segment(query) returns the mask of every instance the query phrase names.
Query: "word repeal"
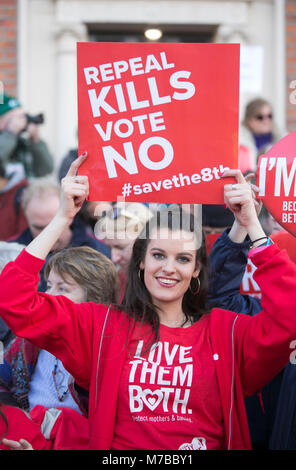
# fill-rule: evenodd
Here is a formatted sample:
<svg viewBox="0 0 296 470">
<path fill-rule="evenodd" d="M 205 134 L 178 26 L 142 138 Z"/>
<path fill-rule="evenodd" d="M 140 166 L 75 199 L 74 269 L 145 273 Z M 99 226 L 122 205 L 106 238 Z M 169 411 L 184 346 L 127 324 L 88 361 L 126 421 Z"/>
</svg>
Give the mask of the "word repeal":
<svg viewBox="0 0 296 470">
<path fill-rule="evenodd" d="M 93 82 L 96 83 L 100 83 L 99 74 L 100 72 L 101 82 L 109 81 L 122 78 L 120 77 L 129 70 L 132 76 L 150 73 L 153 69 L 159 71 L 175 67 L 175 63 L 167 63 L 166 52 L 160 52 L 158 60 L 153 54 L 146 55 L 145 64 L 141 57 L 132 58 L 127 61 L 123 60 L 116 61 L 112 63 L 102 64 L 97 67 L 92 66 L 83 68 L 87 85 L 89 85 Z"/>
</svg>

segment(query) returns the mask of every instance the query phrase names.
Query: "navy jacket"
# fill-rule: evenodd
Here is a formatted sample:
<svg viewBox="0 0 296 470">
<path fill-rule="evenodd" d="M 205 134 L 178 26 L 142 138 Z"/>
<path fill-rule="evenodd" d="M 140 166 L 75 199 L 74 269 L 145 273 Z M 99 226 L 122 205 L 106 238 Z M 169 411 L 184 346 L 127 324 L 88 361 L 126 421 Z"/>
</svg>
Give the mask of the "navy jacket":
<svg viewBox="0 0 296 470">
<path fill-rule="evenodd" d="M 246 398 L 246 406 L 253 449 L 296 449 L 296 364 L 288 364 L 285 369 L 272 380 L 262 391 L 261 395 L 263 404 L 260 404 L 259 395 Z M 208 301 L 211 307 L 221 307 L 239 313 L 254 315 L 261 311 L 260 299 L 240 294 L 240 287 L 247 263 L 250 242 L 248 238 L 242 243 L 233 243 L 228 236 L 229 228 L 215 242 L 209 256 L 209 292 Z"/>
<path fill-rule="evenodd" d="M 251 296 L 240 294 L 240 287 L 248 259 L 248 254 L 250 247 L 250 241 L 248 238 L 242 243 L 233 243 L 228 236 L 229 228 L 215 241 L 209 256 L 209 283 L 208 302 L 212 308 L 216 307 L 223 308 L 239 313 L 245 313 L 249 315 L 253 315 L 258 313 L 262 310 L 260 300 Z"/>
</svg>

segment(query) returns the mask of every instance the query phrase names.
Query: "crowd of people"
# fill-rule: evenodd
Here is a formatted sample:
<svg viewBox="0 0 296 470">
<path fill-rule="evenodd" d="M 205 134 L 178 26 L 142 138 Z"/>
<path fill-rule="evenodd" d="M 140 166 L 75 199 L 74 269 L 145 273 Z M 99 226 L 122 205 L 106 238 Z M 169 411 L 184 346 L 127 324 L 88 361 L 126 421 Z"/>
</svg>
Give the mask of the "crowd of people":
<svg viewBox="0 0 296 470">
<path fill-rule="evenodd" d="M 77 149 L 71 150 L 57 169 L 47 144 L 40 138 L 39 124 L 29 122 L 19 100 L 5 95 L 0 108 L 0 205 L 4 222 L 0 227 L 0 402 L 0 449 L 31 450 L 111 449 L 115 450 L 296 449 L 294 427 L 296 423 L 296 366 L 290 361 L 291 343 L 296 339 L 296 326 L 293 316 L 295 301 L 296 273 L 295 239 L 280 226 L 256 197 L 258 189 L 254 180 L 259 155 L 265 152 L 281 137 L 276 127 L 271 104 L 261 98 L 248 102 L 239 135 L 239 168 L 223 172 L 225 205 L 203 205 L 201 225 L 194 210 L 177 205 L 88 201 L 88 178 L 76 172 L 87 155 L 78 156 Z M 250 277 L 251 265 L 253 282 L 257 285 L 256 296 L 244 292 L 244 276 Z M 236 178 L 236 184 L 228 184 L 229 177 Z"/>
</svg>

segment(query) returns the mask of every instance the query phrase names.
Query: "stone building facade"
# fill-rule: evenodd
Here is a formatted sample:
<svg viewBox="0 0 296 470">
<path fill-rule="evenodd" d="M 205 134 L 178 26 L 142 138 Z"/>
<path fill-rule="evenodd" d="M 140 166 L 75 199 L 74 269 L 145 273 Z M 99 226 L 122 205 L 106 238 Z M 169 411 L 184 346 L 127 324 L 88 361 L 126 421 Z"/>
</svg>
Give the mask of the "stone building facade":
<svg viewBox="0 0 296 470">
<path fill-rule="evenodd" d="M 0 0 L 0 80 L 5 92 L 17 95 L 28 112 L 35 113 L 44 112 L 46 121 L 42 128 L 43 135 L 52 149 L 58 163 L 66 152 L 77 145 L 76 57 L 76 42 L 92 40 L 140 41 L 146 26 L 159 26 L 163 31 L 165 40 L 191 42 L 239 42 L 249 55 L 245 65 L 254 76 L 256 86 L 248 87 L 246 80 L 241 91 L 240 106 L 241 113 L 246 102 L 253 97 L 259 95 L 268 99 L 273 105 L 277 122 L 280 128 L 289 132 L 296 130 L 296 0 L 67 0 Z M 259 58 L 258 66 L 251 70 L 255 58 Z"/>
</svg>

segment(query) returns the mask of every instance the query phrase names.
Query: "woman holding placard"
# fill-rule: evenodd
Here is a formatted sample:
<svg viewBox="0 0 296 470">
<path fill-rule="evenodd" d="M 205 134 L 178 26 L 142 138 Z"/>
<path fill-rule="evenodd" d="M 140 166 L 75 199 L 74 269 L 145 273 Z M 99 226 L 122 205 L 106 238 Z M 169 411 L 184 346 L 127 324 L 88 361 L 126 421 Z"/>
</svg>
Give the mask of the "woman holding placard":
<svg viewBox="0 0 296 470">
<path fill-rule="evenodd" d="M 54 297 L 36 292 L 38 274 L 47 255 L 59 234 L 78 212 L 88 194 L 88 181 L 86 176 L 76 176 L 76 171 L 86 157 L 81 155 L 72 165 L 62 185 L 61 205 L 57 216 L 2 274 L 0 286 L 0 313 L 15 333 L 28 338 L 38 346 L 47 349 L 60 358 L 77 383 L 90 391 L 89 416 L 91 449 L 150 449 L 250 449 L 250 439 L 243 397 L 257 391 L 289 361 L 289 344 L 296 334 L 293 311 L 295 303 L 296 267 L 275 245 L 269 246 L 270 240 L 265 236 L 257 217 L 251 189 L 239 170 L 226 171 L 224 177 L 236 176 L 237 184 L 226 184 L 224 191 L 225 202 L 236 218 L 236 230 L 246 229 L 258 252 L 251 256 L 257 267 L 257 279 L 263 294 L 263 312 L 252 318 L 216 308 L 209 312 L 206 305 L 206 266 L 205 249 L 191 214 L 171 211 L 167 218 L 154 216 L 134 243 L 125 296 L 120 307 L 107 307 L 89 303 L 75 304 L 62 296 Z M 282 286 L 278 281 L 284 275 L 286 281 Z M 14 286 L 17 281 L 19 287 L 16 295 Z"/>
</svg>

